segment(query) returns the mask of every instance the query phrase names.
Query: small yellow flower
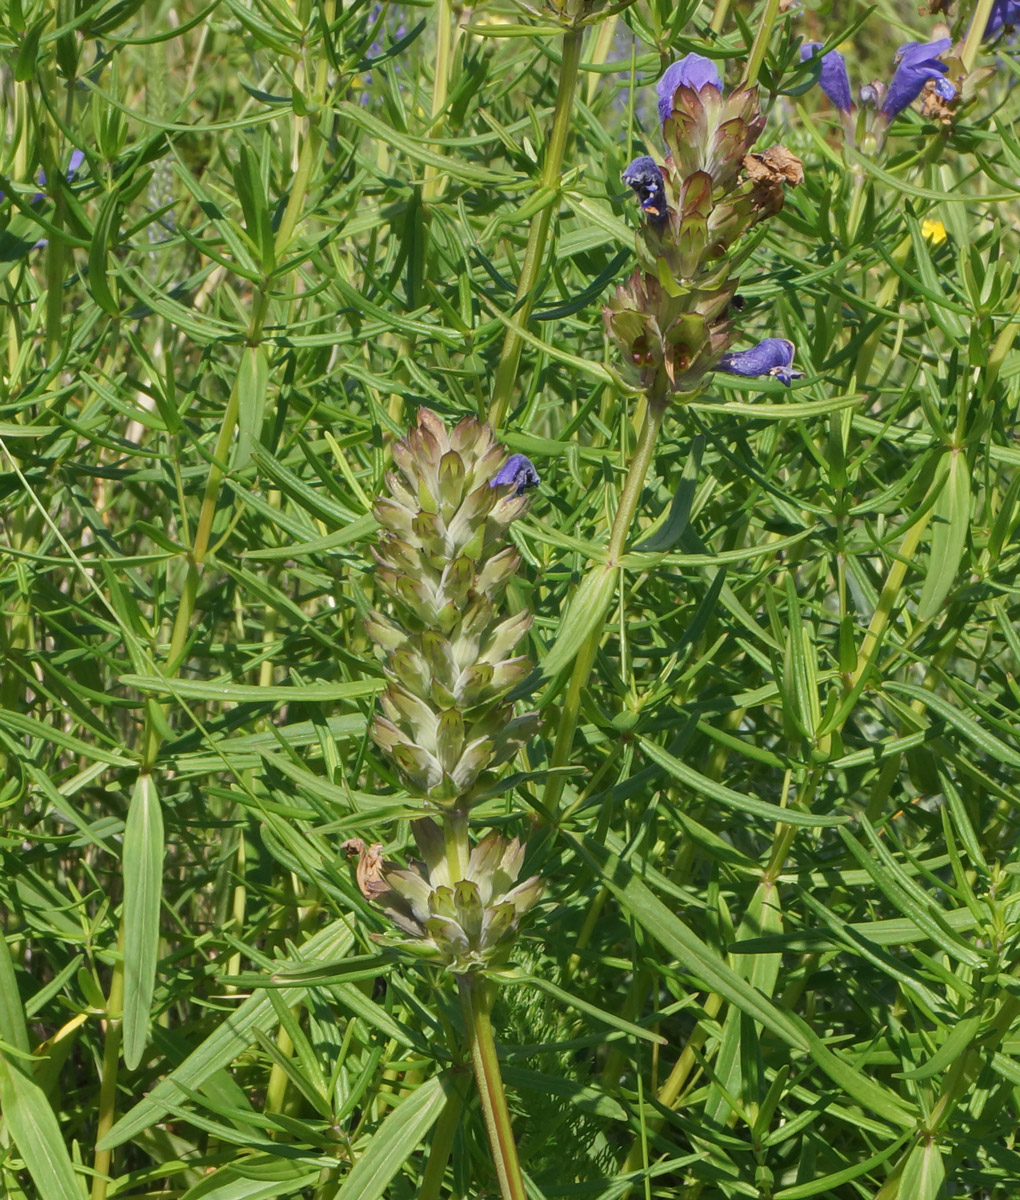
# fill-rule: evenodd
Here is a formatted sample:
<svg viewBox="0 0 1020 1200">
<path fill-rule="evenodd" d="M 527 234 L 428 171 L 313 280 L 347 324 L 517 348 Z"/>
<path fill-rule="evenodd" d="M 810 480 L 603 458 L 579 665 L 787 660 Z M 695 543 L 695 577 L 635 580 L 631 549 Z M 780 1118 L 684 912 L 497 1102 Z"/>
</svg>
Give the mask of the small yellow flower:
<svg viewBox="0 0 1020 1200">
<path fill-rule="evenodd" d="M 935 245 L 939 245 L 946 241 L 947 237 L 947 232 L 943 223 L 939 220 L 929 218 L 922 222 L 921 229 L 923 236 Z"/>
</svg>

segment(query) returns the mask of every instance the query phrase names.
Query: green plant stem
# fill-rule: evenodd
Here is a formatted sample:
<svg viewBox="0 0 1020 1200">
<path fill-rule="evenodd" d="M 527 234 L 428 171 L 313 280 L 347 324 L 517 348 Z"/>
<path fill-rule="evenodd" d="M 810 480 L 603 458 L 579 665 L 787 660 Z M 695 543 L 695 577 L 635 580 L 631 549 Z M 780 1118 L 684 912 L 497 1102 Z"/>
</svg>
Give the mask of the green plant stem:
<svg viewBox="0 0 1020 1200">
<path fill-rule="evenodd" d="M 114 964 L 106 1008 L 106 1025 L 96 1131 L 97 1143 L 110 1131 L 115 1121 L 117 1086 L 121 1044 L 124 972 L 122 952 Z M 97 1150 L 94 1155 L 91 1200 L 106 1200 L 112 1156 L 112 1150 Z M 119 949 L 123 947 L 123 930 L 122 926 Z"/>
<path fill-rule="evenodd" d="M 502 1200 L 527 1200 L 516 1144 L 513 1135 L 491 1024 L 491 1011 L 494 994 L 493 984 L 479 977 L 461 974 L 457 980 L 465 1019 L 469 1033 L 472 1061 Z"/>
<path fill-rule="evenodd" d="M 236 429 L 240 405 L 240 373 L 237 374 L 223 414 L 206 481 L 197 527 L 188 558 L 187 572 L 173 627 L 164 673 L 171 677 L 176 674 L 183 660 L 195 610 L 199 582 L 208 552 L 216 507 Z M 306 119 L 308 124 L 287 206 L 274 239 L 274 257 L 278 263 L 293 238 L 306 198 L 318 137 L 313 116 Z M 259 345 L 269 308 L 270 298 L 268 282 L 256 294 L 246 336 L 246 347 Z M 162 741 L 162 735 L 156 721 L 150 718 L 147 722 L 143 745 L 142 767 L 149 770 L 154 766 Z M 314 92 L 317 102 L 321 103 L 325 97 L 328 64 L 324 52 L 318 66 Z"/>
<path fill-rule="evenodd" d="M 653 460 L 655 445 L 665 412 L 665 398 L 649 397 L 641 430 L 620 498 L 610 535 L 606 561 L 595 567 L 594 572 L 609 572 L 616 570 L 624 551 L 650 464 Z M 594 663 L 605 622 L 605 610 L 581 648 L 575 660 L 559 720 L 557 734 L 550 765 L 554 767 L 565 766 L 569 761 L 580 708 L 581 697 Z M 562 794 L 563 777 L 555 773 L 549 779 L 544 790 L 544 808 L 554 821 Z"/>
<path fill-rule="evenodd" d="M 911 566 L 920 541 L 933 516 L 934 506 L 928 503 L 923 513 L 906 531 L 895 560 L 891 567 L 874 613 L 860 648 L 855 669 L 848 683 L 847 691 L 851 691 L 859 681 L 879 640 L 883 635 L 893 610 L 899 598 L 907 572 Z"/>
<path fill-rule="evenodd" d="M 447 103 L 454 39 L 454 22 L 451 0 L 436 0 L 435 17 L 436 38 L 435 47 L 435 70 L 431 111 L 430 132 L 435 134 L 439 125 L 439 119 Z M 425 203 L 433 201 L 439 197 L 444 189 L 445 175 L 441 175 L 438 165 L 429 162 L 425 168 L 422 198 Z M 442 155 L 444 151 L 442 146 L 436 145 L 432 147 L 434 153 Z"/>
<path fill-rule="evenodd" d="M 515 298 L 514 315 L 516 324 L 522 328 L 527 325 L 535 300 L 534 292 L 543 263 L 545 247 L 554 209 L 577 83 L 583 33 L 581 28 L 571 30 L 564 34 L 559 83 L 549 140 L 538 188 L 550 192 L 549 198 L 531 224 Z M 494 381 L 488 416 L 489 423 L 495 429 L 502 427 L 516 381 L 524 339 L 518 329 L 508 327 Z"/>
<path fill-rule="evenodd" d="M 707 996 L 704 1006 L 704 1018 L 697 1022 L 673 1068 L 657 1095 L 657 1104 L 665 1108 L 672 1108 L 676 1102 L 698 1060 L 698 1052 L 709 1036 L 710 1028 L 722 1007 L 723 998 L 714 992 Z M 640 1171 L 644 1165 L 644 1139 L 640 1135 L 634 1139 L 620 1173 L 625 1175 Z M 648 1130 L 654 1134 L 662 1127 L 663 1118 L 657 1116 L 649 1121 Z M 627 1196 L 635 1185 L 631 1183 L 621 1195 L 620 1200 Z"/>
<path fill-rule="evenodd" d="M 728 14 L 730 0 L 717 0 L 710 25 L 711 30 L 715 33 L 721 33 L 726 21 Z"/>
<path fill-rule="evenodd" d="M 960 57 L 962 62 L 965 74 L 970 74 L 973 70 L 984 34 L 995 0 L 977 0 Z"/>
<path fill-rule="evenodd" d="M 748 65 L 745 85 L 750 86 L 757 83 L 758 77 L 772 32 L 779 13 L 779 0 L 768 0 L 767 6 L 763 20 L 755 36 L 748 59 Z"/>
<path fill-rule="evenodd" d="M 994 1051 L 998 1048 L 1020 1014 L 1020 999 L 1007 995 L 987 1032 L 958 1057 L 948 1071 L 945 1082 L 923 1130 L 928 1141 L 935 1138 L 959 1102 L 973 1086 Z M 901 1196 L 900 1182 L 904 1170 L 916 1143 L 912 1143 L 903 1154 L 880 1189 L 875 1194 L 874 1200 L 914 1200 L 913 1196 Z"/>
<path fill-rule="evenodd" d="M 445 1105 L 434 1129 L 427 1162 L 417 1194 L 417 1200 L 440 1200 L 444 1177 L 465 1102 L 464 1096 L 455 1085 L 448 1093 Z"/>
</svg>

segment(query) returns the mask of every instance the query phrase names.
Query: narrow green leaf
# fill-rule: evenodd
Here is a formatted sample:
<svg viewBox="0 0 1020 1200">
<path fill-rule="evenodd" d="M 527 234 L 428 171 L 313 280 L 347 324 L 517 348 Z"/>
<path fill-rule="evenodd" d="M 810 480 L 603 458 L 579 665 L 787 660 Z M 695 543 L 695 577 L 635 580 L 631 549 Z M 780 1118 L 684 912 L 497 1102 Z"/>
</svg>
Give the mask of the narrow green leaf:
<svg viewBox="0 0 1020 1200">
<path fill-rule="evenodd" d="M 501 984 L 509 984 L 518 983 L 532 986 L 554 998 L 558 1003 L 581 1012 L 610 1027 L 626 1033 L 630 1036 L 661 1045 L 667 1044 L 667 1040 L 659 1034 L 627 1021 L 594 1005 L 577 996 L 558 987 L 550 981 L 527 974 L 519 969 L 511 973 L 501 973 L 498 977 Z"/>
<path fill-rule="evenodd" d="M 945 1041 L 924 1065 L 913 1070 L 901 1072 L 900 1076 L 905 1079 L 914 1080 L 929 1079 L 946 1071 L 967 1049 L 980 1030 L 984 1016 L 981 1011 L 962 1020 L 951 1029 Z"/>
<path fill-rule="evenodd" d="M 322 1175 L 322 1168 L 317 1166 L 311 1170 L 303 1163 L 277 1160 L 273 1165 L 273 1179 L 260 1179 L 255 1173 L 261 1169 L 270 1169 L 262 1165 L 268 1156 L 254 1154 L 246 1156 L 243 1171 L 229 1164 L 215 1170 L 186 1191 L 180 1200 L 275 1200 L 313 1186 Z"/>
<path fill-rule="evenodd" d="M 821 1197 L 844 1184 L 881 1166 L 888 1161 L 914 1133 L 908 1131 L 880 1151 L 864 1160 L 822 1177 L 775 1192 L 774 1200 L 814 1200 Z"/>
<path fill-rule="evenodd" d="M 288 686 L 267 686 L 206 682 L 191 680 L 168 679 L 164 677 L 126 674 L 119 677 L 122 684 L 142 691 L 193 699 L 242 703 L 261 702 L 278 703 L 285 702 L 294 703 L 351 700 L 374 696 L 385 687 L 385 680 L 371 679 L 337 683 L 307 684 Z"/>
<path fill-rule="evenodd" d="M 436 1076 L 419 1086 L 392 1111 L 374 1133 L 337 1194 L 335 1200 L 379 1200 L 394 1177 L 438 1118 L 446 1102 L 446 1094 L 443 1077 Z"/>
<path fill-rule="evenodd" d="M 598 872 L 602 882 L 616 897 L 624 909 L 679 962 L 683 964 L 711 990 L 718 993 L 793 1048 L 808 1053 L 815 1062 L 847 1095 L 878 1116 L 903 1127 L 915 1128 L 917 1118 L 904 1107 L 896 1096 L 832 1051 L 804 1021 L 778 1007 L 739 976 L 672 912 L 661 903 L 621 860 L 611 855 L 594 837 L 574 839 L 581 853 Z"/>
<path fill-rule="evenodd" d="M 945 1195 L 944 1186 L 946 1177 L 942 1154 L 938 1144 L 934 1139 L 927 1139 L 916 1144 L 911 1151 L 899 1181 L 897 1200 L 938 1200 Z"/>
<path fill-rule="evenodd" d="M 964 450 L 953 450 L 946 454 L 948 477 L 934 504 L 932 537 L 928 569 L 918 605 L 918 619 L 929 620 L 940 612 L 946 597 L 955 581 L 966 545 L 969 528 L 971 502 L 969 465 Z"/>
<path fill-rule="evenodd" d="M 40 1087 L 0 1053 L 0 1107 L 9 1133 L 36 1187 L 39 1200 L 83 1200 L 85 1189 L 82 1182 L 75 1173 L 58 1120 Z"/>
<path fill-rule="evenodd" d="M 886 680 L 882 686 L 886 690 L 905 695 L 912 699 L 920 700 L 928 710 L 938 715 L 970 742 L 992 758 L 1016 769 L 1020 769 L 1020 752 L 1000 741 L 974 720 L 941 696 L 921 687 L 915 685 L 893 680 Z"/>
<path fill-rule="evenodd" d="M 688 786 L 696 793 L 727 807 L 750 813 L 772 822 L 805 827 L 829 827 L 845 824 L 850 817 L 836 815 L 828 816 L 804 812 L 796 809 L 783 808 L 751 797 L 744 796 L 696 771 L 647 738 L 641 737 L 639 741 L 646 755 L 665 770 L 674 778 Z"/>
<path fill-rule="evenodd" d="M 147 772 L 139 775 L 134 787 L 125 826 L 123 846 L 124 920 L 124 977 L 123 1048 L 125 1065 L 131 1070 L 137 1067 L 145 1051 L 159 954 L 159 931 L 164 853 L 164 837 L 162 812 L 154 778 Z"/>
<path fill-rule="evenodd" d="M 26 1054 L 30 1053 L 30 1045 L 25 1020 L 25 1016 L 10 951 L 3 933 L 0 931 L 0 1041 Z"/>
<path fill-rule="evenodd" d="M 251 459 L 253 447 L 259 443 L 264 417 L 268 389 L 269 367 L 267 350 L 264 344 L 252 347 L 246 347 L 241 358 L 237 383 L 238 393 L 238 433 L 232 466 L 235 471 L 247 466 Z"/>
<path fill-rule="evenodd" d="M 118 316 L 120 312 L 119 300 L 112 286 L 108 266 L 111 245 L 116 242 L 120 224 L 120 216 L 123 199 L 120 188 L 114 188 L 104 199 L 93 232 L 88 254 L 89 266 L 88 280 L 93 297 L 101 309 L 111 316 Z"/>
<path fill-rule="evenodd" d="M 598 632 L 615 590 L 616 571 L 604 564 L 591 569 L 570 600 L 568 609 L 560 627 L 561 631 L 552 647 L 539 664 L 543 674 L 548 679 L 554 679 L 569 666 L 589 637 L 598 636 Z"/>
<path fill-rule="evenodd" d="M 114 1149 L 161 1119 L 186 1093 L 183 1089 L 198 1090 L 207 1078 L 228 1064 L 254 1042 L 253 1028 L 267 1030 L 276 1024 L 275 1010 L 268 996 L 254 995 L 245 1000 L 178 1066 L 162 1078 L 148 1094 L 115 1123 L 98 1145 L 98 1149 Z M 349 949 L 354 939 L 347 918 L 334 922 L 311 938 L 294 958 L 286 961 L 301 962 L 331 961 L 338 958 Z M 304 985 L 280 991 L 287 1004 L 298 1004 L 308 989 Z"/>
</svg>

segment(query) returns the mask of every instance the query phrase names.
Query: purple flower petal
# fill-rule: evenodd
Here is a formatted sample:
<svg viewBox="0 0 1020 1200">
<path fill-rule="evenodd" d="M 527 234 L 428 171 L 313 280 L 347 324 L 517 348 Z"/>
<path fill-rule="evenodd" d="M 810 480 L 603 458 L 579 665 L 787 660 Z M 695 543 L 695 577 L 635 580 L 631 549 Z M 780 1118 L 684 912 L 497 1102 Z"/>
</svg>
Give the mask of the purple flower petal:
<svg viewBox="0 0 1020 1200">
<path fill-rule="evenodd" d="M 489 486 L 494 487 L 512 485 L 514 489 L 514 495 L 523 495 L 525 491 L 538 486 L 540 481 L 538 473 L 531 461 L 525 455 L 517 453 L 510 456 L 507 461 L 490 481 Z"/>
<path fill-rule="evenodd" d="M 952 40 L 946 38 L 927 43 L 908 43 L 901 47 L 896 56 L 898 64 L 880 111 L 890 120 L 913 102 L 919 96 L 928 79 L 938 79 L 947 73 L 948 67 L 937 58 L 949 48 Z"/>
<path fill-rule="evenodd" d="M 1005 27 L 1010 29 L 1020 26 L 1020 0 L 995 0 L 982 37 L 986 40 L 994 36 Z"/>
<path fill-rule="evenodd" d="M 660 168 L 651 157 L 646 155 L 636 159 L 627 166 L 622 175 L 623 181 L 631 187 L 639 202 L 640 207 L 650 218 L 653 224 L 658 225 L 665 223 L 668 215 L 663 176 Z"/>
<path fill-rule="evenodd" d="M 792 369 L 795 348 L 791 341 L 781 338 L 766 338 L 750 349 L 726 354 L 719 363 L 717 370 L 746 377 L 772 376 L 789 387 L 793 378 L 803 378 L 803 372 Z"/>
<path fill-rule="evenodd" d="M 942 78 L 937 78 L 934 84 L 934 91 L 941 99 L 947 102 L 954 100 L 957 94 L 957 89 L 948 79 Z"/>
<path fill-rule="evenodd" d="M 698 92 L 710 86 L 722 92 L 722 79 L 714 62 L 706 57 L 695 53 L 690 53 L 682 59 L 672 64 L 664 73 L 657 86 L 658 103 L 660 122 L 664 124 L 672 112 L 674 94 L 681 85 Z"/>
<path fill-rule="evenodd" d="M 850 83 L 843 55 L 834 50 L 822 56 L 819 84 L 824 93 L 840 112 L 849 112 L 852 106 Z M 819 42 L 802 44 L 800 51 L 801 60 L 806 61 L 815 56 L 822 46 Z"/>
</svg>

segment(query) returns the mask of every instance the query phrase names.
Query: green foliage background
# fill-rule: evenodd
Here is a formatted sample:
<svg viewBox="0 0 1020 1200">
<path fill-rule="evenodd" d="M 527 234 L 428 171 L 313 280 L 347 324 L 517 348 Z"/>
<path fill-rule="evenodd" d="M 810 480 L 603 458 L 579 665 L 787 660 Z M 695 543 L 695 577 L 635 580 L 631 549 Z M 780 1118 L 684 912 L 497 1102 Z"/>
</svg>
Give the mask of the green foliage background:
<svg viewBox="0 0 1020 1200">
<path fill-rule="evenodd" d="M 544 483 L 514 536 L 525 562 L 512 601 L 535 610 L 531 657 L 567 664 L 593 628 L 577 583 L 603 552 L 635 436 L 636 408 L 601 328 L 600 301 L 632 265 L 635 209 L 619 178 L 632 155 L 660 150 L 650 92 L 663 66 L 688 50 L 712 50 L 734 85 L 767 6 L 712 7 L 652 0 L 592 15 L 557 185 L 539 186 L 561 63 L 559 16 L 493 0 L 476 8 L 227 0 L 202 4 L 8 0 L 4 18 L 0 369 L 2 834 L 0 838 L 0 1190 L 7 1197 L 353 1198 L 494 1195 L 496 1185 L 451 991 L 437 974 L 380 956 L 341 844 L 354 835 L 403 851 L 410 807 L 365 734 L 381 675 L 361 623 L 374 598 L 369 507 L 387 467 L 387 446 L 426 404 L 449 419 L 486 412 L 532 222 L 553 219 L 503 440 L 535 461 Z M 570 773 L 554 820 L 542 774 L 556 730 L 565 672 L 537 692 L 548 722 L 487 821 L 529 835 L 529 861 L 549 886 L 494 1015 L 525 1169 L 535 1196 L 1011 1198 L 1019 1185 L 1018 770 L 1020 766 L 1017 411 L 1018 58 L 985 47 L 978 64 L 997 68 L 951 130 L 905 113 L 881 156 L 843 151 L 839 126 L 798 60 L 798 41 L 851 39 L 854 82 L 890 74 L 890 47 L 932 35 L 936 17 L 824 5 L 788 9 L 774 26 L 761 80 L 772 101 L 764 145 L 780 141 L 804 159 L 807 175 L 744 266 L 744 338 L 790 336 L 807 379 L 794 389 L 722 376 L 667 418 L 582 706 Z"/>
</svg>

